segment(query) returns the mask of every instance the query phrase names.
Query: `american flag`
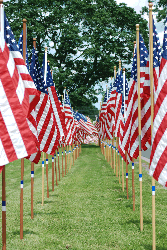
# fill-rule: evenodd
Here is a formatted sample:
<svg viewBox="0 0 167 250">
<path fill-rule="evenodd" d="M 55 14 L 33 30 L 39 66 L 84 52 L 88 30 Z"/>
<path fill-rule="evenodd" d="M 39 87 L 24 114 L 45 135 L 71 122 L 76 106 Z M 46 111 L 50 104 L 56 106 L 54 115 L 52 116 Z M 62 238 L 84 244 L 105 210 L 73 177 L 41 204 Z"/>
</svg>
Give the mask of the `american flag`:
<svg viewBox="0 0 167 250">
<path fill-rule="evenodd" d="M 85 134 L 90 135 L 92 134 L 92 131 L 90 127 L 87 127 L 89 126 L 85 123 L 87 123 L 87 119 L 84 115 L 74 111 L 74 114 L 75 118 L 78 122 L 81 130 L 83 130 Z"/>
<path fill-rule="evenodd" d="M 2 166 L 17 159 L 25 157 L 36 152 L 37 151 L 36 144 L 34 137 L 29 127 L 27 120 L 29 108 L 29 98 L 30 94 L 36 95 L 37 91 L 33 82 L 28 72 L 23 59 L 18 49 L 16 41 L 12 32 L 5 14 L 4 15 L 4 38 L 1 32 L 0 47 L 0 84 L 1 88 L 0 95 L 0 120 L 1 124 L 0 139 L 0 149 L 1 161 L 0 165 Z"/>
<path fill-rule="evenodd" d="M 108 97 L 107 88 L 105 94 L 104 99 L 102 105 L 100 114 L 99 118 L 100 124 L 100 130 L 99 134 L 101 139 L 105 139 L 106 135 L 106 122 L 107 106 L 107 101 Z"/>
<path fill-rule="evenodd" d="M 38 103 L 37 103 L 35 108 L 32 113 L 32 119 L 34 119 L 34 124 L 37 123 L 38 139 L 40 147 L 40 151 L 42 151 L 52 155 L 54 155 L 55 151 L 57 148 L 60 135 L 56 128 L 57 128 L 56 119 L 55 119 L 53 111 L 47 91 L 44 85 L 45 84 L 44 79 L 35 49 L 33 47 L 32 54 L 30 70 L 31 75 L 37 88 L 40 92 L 40 96 L 38 99 Z"/>
<path fill-rule="evenodd" d="M 58 128 L 61 137 L 66 137 L 67 131 L 66 132 L 65 119 L 64 114 L 63 114 L 61 106 L 59 102 L 58 96 L 54 86 L 53 80 L 51 74 L 50 67 L 48 63 L 49 62 L 45 62 L 45 56 L 44 56 L 42 68 L 43 68 L 43 75 L 44 73 L 45 63 L 47 63 L 47 74 L 45 86 L 47 89 L 51 103 L 52 107 L 56 120 L 57 126 L 57 130 Z"/>
<path fill-rule="evenodd" d="M 115 137 L 119 137 L 120 129 L 120 123 L 121 113 L 122 101 L 123 85 L 123 79 L 122 70 L 117 74 L 116 83 L 116 99 L 115 116 Z"/>
<path fill-rule="evenodd" d="M 166 142 L 167 134 L 167 17 L 166 19 L 162 51 L 162 57 L 160 62 L 159 75 L 159 79 L 155 79 L 155 71 L 154 73 L 154 120 L 152 134 L 152 146 L 150 160 L 150 169 L 149 174 L 155 178 L 160 184 L 167 187 L 167 146 Z M 158 38 L 156 32 L 152 32 L 154 33 L 153 40 L 154 59 L 153 60 L 154 65 L 154 69 L 157 73 L 156 67 L 157 68 L 159 64 L 160 49 L 159 48 L 159 42 L 157 43 Z M 158 80 L 158 85 L 157 83 Z"/>
<path fill-rule="evenodd" d="M 125 124 L 124 120 L 126 116 L 125 117 L 127 102 L 128 102 L 128 98 L 129 90 L 128 83 L 126 77 L 125 78 L 125 87 L 124 89 L 125 93 L 122 93 L 122 104 L 120 116 L 120 125 L 119 142 L 119 147 L 118 145 L 119 151 L 124 160 L 125 162 L 126 160 L 125 150 L 123 142 L 124 136 Z M 130 163 L 131 159 L 128 153 L 127 156 L 127 160 L 128 164 Z M 124 97 L 125 95 L 125 99 L 124 101 Z"/>
<path fill-rule="evenodd" d="M 140 59 L 140 77 L 141 109 L 141 147 L 144 151 L 145 150 L 149 147 L 150 147 L 151 120 L 151 111 L 150 104 L 151 106 L 150 97 L 150 90 L 149 71 L 148 52 L 143 40 L 143 39 L 140 33 L 139 35 L 139 39 Z M 134 85 L 134 92 L 133 101 L 132 99 L 133 104 L 132 117 L 131 116 L 132 121 L 130 130 L 129 147 L 130 156 L 136 158 L 138 157 L 139 153 L 139 148 L 138 127 L 138 104 L 137 83 L 137 62 L 135 65 L 136 69 L 134 71 L 136 75 L 134 76 L 135 82 L 133 83 Z"/>
<path fill-rule="evenodd" d="M 65 117 L 65 121 L 67 133 L 67 137 L 66 135 L 65 141 L 67 145 L 71 145 L 72 144 L 72 140 L 75 135 L 76 128 L 75 125 L 74 118 L 72 113 L 70 100 L 68 95 L 66 91 L 65 92 L 64 109 Z"/>
<path fill-rule="evenodd" d="M 114 130 L 115 132 L 115 116 L 116 100 L 117 95 L 116 88 L 116 82 L 114 82 L 114 84 L 111 84 L 109 93 L 109 97 L 107 103 L 107 113 L 110 118 L 110 130 L 112 137 L 113 135 Z"/>
</svg>

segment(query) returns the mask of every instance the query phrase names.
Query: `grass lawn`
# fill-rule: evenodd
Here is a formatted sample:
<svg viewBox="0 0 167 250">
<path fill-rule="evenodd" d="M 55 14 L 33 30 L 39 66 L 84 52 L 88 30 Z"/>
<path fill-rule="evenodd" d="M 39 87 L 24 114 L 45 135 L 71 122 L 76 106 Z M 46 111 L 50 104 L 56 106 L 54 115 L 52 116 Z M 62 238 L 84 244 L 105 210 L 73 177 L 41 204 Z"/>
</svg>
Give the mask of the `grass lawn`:
<svg viewBox="0 0 167 250">
<path fill-rule="evenodd" d="M 34 220 L 31 219 L 31 165 L 29 161 L 25 159 L 24 186 L 24 239 L 20 241 L 20 160 L 14 162 L 6 166 L 6 203 L 7 243 L 7 249 L 13 250 L 22 249 L 49 249 L 59 250 L 63 249 L 78 250 L 83 250 L 134 249 L 152 249 L 152 202 L 151 179 L 145 168 L 148 164 L 143 160 L 143 232 L 140 232 L 140 216 L 138 168 L 138 163 L 135 163 L 135 185 L 136 209 L 134 213 L 132 204 L 131 165 L 129 165 L 129 200 L 126 199 L 126 190 L 122 193 L 122 188 L 110 165 L 106 161 L 104 157 L 101 153 L 100 148 L 94 145 L 82 145 L 82 151 L 79 157 L 66 176 L 59 181 L 53 192 L 52 189 L 52 183 L 51 156 L 49 159 L 49 198 L 47 198 L 46 187 L 46 174 L 45 177 L 45 197 L 44 206 L 41 206 L 41 200 L 42 186 L 41 182 L 42 172 L 41 161 L 35 166 L 34 189 Z M 167 218 L 166 213 L 167 201 L 166 197 L 167 191 L 162 187 L 156 183 L 156 250 L 163 250 L 167 249 Z M 0 177 L 0 190 L 2 185 Z M 2 247 L 2 243 L 0 239 L 0 247 Z M 61 166 L 61 155 L 60 157 L 60 168 Z M 2 216 L 0 212 L 0 220 Z"/>
</svg>

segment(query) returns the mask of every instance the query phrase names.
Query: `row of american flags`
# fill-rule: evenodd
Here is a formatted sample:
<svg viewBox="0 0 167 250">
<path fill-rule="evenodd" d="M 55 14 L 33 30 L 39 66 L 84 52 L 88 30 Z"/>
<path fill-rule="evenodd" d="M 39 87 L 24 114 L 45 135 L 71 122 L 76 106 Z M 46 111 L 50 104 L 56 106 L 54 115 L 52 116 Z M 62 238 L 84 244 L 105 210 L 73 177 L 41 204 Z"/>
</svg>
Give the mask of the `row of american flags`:
<svg viewBox="0 0 167 250">
<path fill-rule="evenodd" d="M 141 34 L 139 34 L 140 67 L 140 93 L 141 115 L 141 149 L 145 151 L 151 146 L 150 167 L 149 174 L 163 186 L 167 186 L 167 147 L 166 138 L 167 124 L 166 120 L 167 116 L 167 103 L 166 99 L 167 83 L 167 18 L 166 20 L 162 50 L 161 48 L 154 21 L 153 22 L 153 72 L 154 94 L 154 118 L 152 134 L 152 139 L 151 136 L 151 108 L 150 85 L 149 51 L 147 49 Z M 133 158 L 137 159 L 139 155 L 139 135 L 138 128 L 139 124 L 138 117 L 138 92 L 137 69 L 137 49 L 135 44 L 130 81 L 128 82 L 125 75 L 125 71 L 120 68 L 115 76 L 114 81 L 110 84 L 110 88 L 106 90 L 98 120 L 95 125 L 99 134 L 99 138 L 103 141 L 110 140 L 114 137 L 119 138 L 118 151 L 126 162 L 126 151 L 127 153 L 127 161 L 129 165 Z"/>
<path fill-rule="evenodd" d="M 62 145 L 70 145 L 78 143 L 81 144 L 87 135 L 91 136 L 98 134 L 89 117 L 72 110 L 68 93 L 65 89 L 64 92 L 64 99 L 62 104 L 55 89 L 49 64 L 44 54 L 42 66 L 40 66 L 35 48 L 33 48 L 30 65 L 28 62 L 28 56 L 26 51 L 26 64 L 23 59 L 23 31 L 21 34 L 18 45 L 15 39 L 7 18 L 1 7 L 1 12 L 3 16 L 1 20 L 0 45 L 0 117 L 0 122 L 1 126 L 0 133 L 0 166 L 2 171 L 3 166 L 15 160 L 26 157 L 32 162 L 38 163 L 43 152 L 54 156 L 56 150 Z"/>
</svg>

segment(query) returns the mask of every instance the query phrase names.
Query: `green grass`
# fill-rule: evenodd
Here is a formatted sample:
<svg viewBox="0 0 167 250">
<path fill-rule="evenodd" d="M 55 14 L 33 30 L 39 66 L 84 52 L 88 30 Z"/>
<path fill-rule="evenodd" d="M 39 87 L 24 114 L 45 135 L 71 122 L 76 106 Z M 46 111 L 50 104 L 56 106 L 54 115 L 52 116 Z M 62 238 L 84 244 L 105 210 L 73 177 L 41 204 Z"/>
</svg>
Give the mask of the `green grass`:
<svg viewBox="0 0 167 250">
<path fill-rule="evenodd" d="M 46 199 L 46 176 L 45 179 L 45 199 L 43 208 L 41 205 L 41 179 L 42 173 L 41 162 L 35 166 L 34 191 L 34 220 L 31 219 L 31 189 L 30 162 L 25 159 L 24 186 L 24 239 L 20 241 L 20 160 L 14 162 L 6 166 L 6 201 L 7 211 L 6 215 L 7 231 L 7 249 L 15 250 L 20 249 L 49 249 L 59 250 L 63 249 L 78 250 L 85 250 L 132 249 L 152 249 L 152 213 L 151 208 L 152 204 L 151 183 L 151 178 L 143 166 L 143 232 L 140 232 L 140 215 L 139 192 L 138 169 L 138 163 L 135 164 L 135 184 L 136 206 L 135 213 L 132 206 L 131 171 L 131 165 L 129 165 L 129 200 L 126 199 L 126 191 L 122 193 L 122 187 L 110 166 L 106 161 L 99 148 L 94 145 L 82 145 L 82 152 L 72 168 L 64 178 L 62 178 L 52 193 L 51 174 L 51 156 L 49 159 L 49 193 L 50 197 Z M 163 250 L 167 249 L 167 241 L 166 232 L 167 224 L 166 207 L 167 205 L 166 192 L 160 185 L 156 184 L 156 238 L 157 250 Z M 60 158 L 60 167 L 61 165 L 61 156 Z M 0 240 L 0 248 L 2 246 Z"/>
</svg>

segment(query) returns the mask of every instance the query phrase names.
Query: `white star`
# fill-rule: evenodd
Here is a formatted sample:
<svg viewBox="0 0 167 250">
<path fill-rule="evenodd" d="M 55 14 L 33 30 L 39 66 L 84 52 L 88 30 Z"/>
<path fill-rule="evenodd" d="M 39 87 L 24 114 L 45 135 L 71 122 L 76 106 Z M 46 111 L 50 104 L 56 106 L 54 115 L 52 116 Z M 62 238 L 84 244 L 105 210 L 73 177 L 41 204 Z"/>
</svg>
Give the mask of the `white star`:
<svg viewBox="0 0 167 250">
<path fill-rule="evenodd" d="M 7 26 L 6 29 L 9 30 L 10 30 L 10 26 Z"/>
<path fill-rule="evenodd" d="M 12 39 L 11 42 L 14 43 L 15 43 L 15 39 Z"/>
</svg>

